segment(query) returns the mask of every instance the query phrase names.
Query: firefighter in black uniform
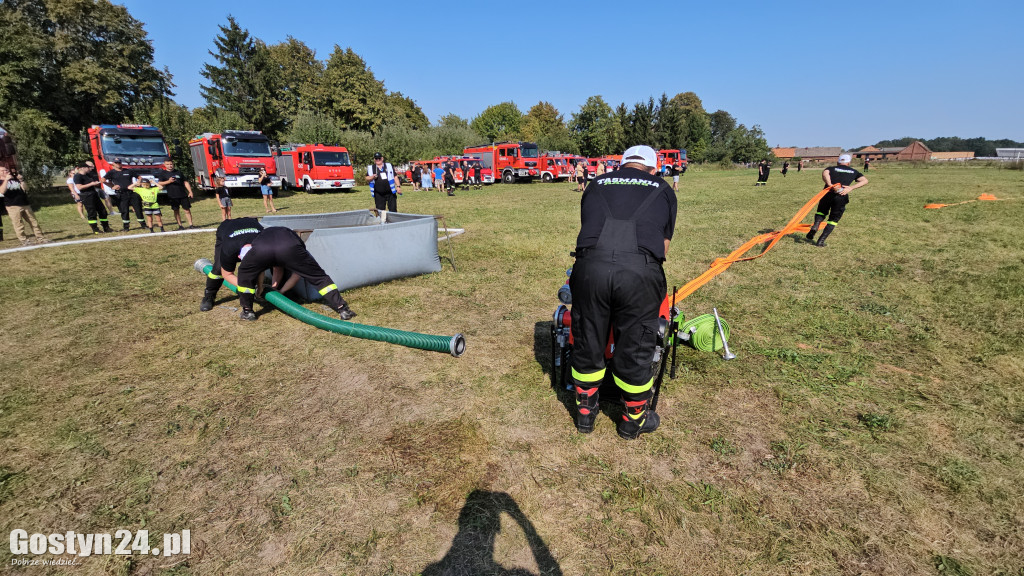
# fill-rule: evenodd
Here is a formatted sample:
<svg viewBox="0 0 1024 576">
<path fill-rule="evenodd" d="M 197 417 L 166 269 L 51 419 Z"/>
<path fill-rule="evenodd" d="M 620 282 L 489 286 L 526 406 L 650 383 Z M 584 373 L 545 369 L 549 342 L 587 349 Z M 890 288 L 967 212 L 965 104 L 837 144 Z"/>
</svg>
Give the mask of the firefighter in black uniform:
<svg viewBox="0 0 1024 576">
<path fill-rule="evenodd" d="M 837 165 L 826 169 L 822 173 L 823 182 L 827 187 L 838 183 L 840 188 L 831 190 L 822 198 L 818 205 L 813 224 L 806 236 L 807 240 L 812 242 L 821 223 L 825 221 L 826 225 L 815 245 L 819 247 L 826 247 L 825 240 L 832 232 L 844 213 L 849 200 L 849 191 L 868 185 L 868 179 L 858 171 L 850 166 L 852 158 L 850 154 L 843 154 L 839 156 Z"/>
<path fill-rule="evenodd" d="M 576 246 L 576 260 L 571 273 L 573 351 L 571 372 L 574 383 L 578 413 L 575 427 L 582 433 L 592 432 L 599 406 L 598 391 L 606 373 L 604 352 L 611 331 L 615 344 L 611 370 L 614 382 L 622 392 L 625 409 L 616 431 L 624 439 L 636 439 L 640 434 L 654 431 L 659 425 L 659 416 L 648 409 L 653 387 L 652 363 L 655 351 L 659 309 L 667 288 L 662 267 L 675 226 L 677 202 L 671 187 L 656 174 L 657 159 L 654 150 L 647 146 L 634 146 L 624 152 L 621 169 L 599 176 L 586 187 L 581 200 L 581 229 Z"/>
<path fill-rule="evenodd" d="M 242 248 L 237 257 L 240 261 L 237 276 L 229 272 L 226 266 L 222 271 L 223 278 L 236 284 L 242 309 L 241 318 L 245 320 L 257 320 L 253 308 L 258 278 L 268 269 L 272 269 L 272 288 L 283 293 L 291 289 L 301 277 L 311 284 L 326 301 L 329 306 L 337 312 L 342 320 L 349 320 L 356 315 L 341 296 L 336 285 L 307 250 L 304 243 L 293 230 L 283 227 L 270 227 L 265 229 Z M 281 284 L 285 268 L 293 274 Z"/>
<path fill-rule="evenodd" d="M 146 228 L 142 205 L 141 197 L 133 191 L 133 175 L 128 171 L 122 169 L 122 161 L 116 158 L 111 161 L 112 170 L 108 171 L 104 176 L 106 183 L 117 195 L 119 203 L 119 210 L 124 231 L 130 231 L 130 209 L 134 209 L 141 229 Z"/>
<path fill-rule="evenodd" d="M 102 226 L 104 232 L 111 232 L 108 221 L 108 214 L 101 195 L 102 191 L 102 184 L 95 171 L 86 165 L 79 166 L 73 179 L 75 186 L 79 192 L 83 205 L 86 209 L 89 224 L 95 234 L 101 233 L 98 224 Z"/>
<path fill-rule="evenodd" d="M 199 308 L 203 313 L 212 309 L 216 295 L 224 281 L 223 270 L 233 273 L 238 262 L 238 255 L 243 247 L 251 242 L 259 233 L 263 231 L 263 227 L 256 218 L 247 217 L 227 220 L 221 223 L 216 230 L 215 251 L 212 269 L 207 278 L 205 292 Z"/>
</svg>

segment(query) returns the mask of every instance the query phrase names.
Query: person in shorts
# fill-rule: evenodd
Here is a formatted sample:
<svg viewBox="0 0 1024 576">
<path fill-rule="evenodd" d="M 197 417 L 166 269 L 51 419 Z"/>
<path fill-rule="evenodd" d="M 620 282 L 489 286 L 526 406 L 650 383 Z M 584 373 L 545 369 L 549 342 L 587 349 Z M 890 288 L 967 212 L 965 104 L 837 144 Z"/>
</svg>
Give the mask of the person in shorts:
<svg viewBox="0 0 1024 576">
<path fill-rule="evenodd" d="M 163 162 L 163 169 L 156 174 L 158 186 L 165 190 L 168 202 L 174 214 L 175 219 L 178 225 L 178 230 L 184 229 L 179 210 L 184 210 L 188 224 L 188 228 L 194 228 L 191 212 L 191 201 L 193 194 L 190 184 L 181 172 L 175 168 L 172 160 L 168 159 Z"/>
<path fill-rule="evenodd" d="M 74 202 L 78 213 L 81 219 L 86 219 L 86 212 L 79 192 L 74 183 L 74 177 L 77 173 L 77 168 L 73 168 L 69 171 L 66 183 Z"/>
<path fill-rule="evenodd" d="M 271 186 L 271 180 L 265 168 L 260 168 L 259 175 L 259 182 L 266 213 L 276 212 L 278 211 L 275 206 L 273 200 L 273 190 Z"/>
<path fill-rule="evenodd" d="M 233 204 L 229 191 L 225 184 L 225 177 L 215 174 L 214 178 L 216 198 L 221 211 L 222 222 L 231 219 L 231 208 Z"/>
<path fill-rule="evenodd" d="M 165 232 L 158 200 L 159 189 L 151 177 L 143 176 L 136 181 L 132 189 L 140 197 L 142 204 L 144 217 L 146 221 L 146 225 L 151 233 L 155 233 L 154 222 L 159 226 L 161 232 Z"/>
</svg>

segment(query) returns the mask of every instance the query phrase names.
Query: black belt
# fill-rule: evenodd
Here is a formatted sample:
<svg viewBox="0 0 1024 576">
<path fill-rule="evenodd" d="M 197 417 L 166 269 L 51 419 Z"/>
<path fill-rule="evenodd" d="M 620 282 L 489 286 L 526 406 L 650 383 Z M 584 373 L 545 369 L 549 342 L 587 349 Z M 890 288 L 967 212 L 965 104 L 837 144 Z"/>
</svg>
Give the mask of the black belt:
<svg viewBox="0 0 1024 576">
<path fill-rule="evenodd" d="M 651 263 L 662 264 L 660 259 L 646 252 L 639 253 L 608 250 L 593 248 L 583 248 L 569 254 L 579 259 L 591 259 L 600 260 L 608 262 L 617 262 L 633 264 L 649 264 Z"/>
</svg>

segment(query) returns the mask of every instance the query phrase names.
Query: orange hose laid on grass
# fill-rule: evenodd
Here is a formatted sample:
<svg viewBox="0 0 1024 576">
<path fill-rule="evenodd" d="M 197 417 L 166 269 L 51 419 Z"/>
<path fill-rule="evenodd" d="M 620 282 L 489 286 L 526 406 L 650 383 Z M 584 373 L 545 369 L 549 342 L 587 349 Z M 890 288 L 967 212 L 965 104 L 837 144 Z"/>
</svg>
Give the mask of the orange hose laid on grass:
<svg viewBox="0 0 1024 576">
<path fill-rule="evenodd" d="M 1010 200 L 1014 200 L 1018 198 L 1003 198 L 1001 199 L 991 194 L 983 193 L 978 198 L 950 204 L 933 203 L 924 205 L 924 209 L 935 209 L 971 203 L 977 201 L 989 201 Z"/>
<path fill-rule="evenodd" d="M 724 258 L 718 258 L 713 261 L 708 270 L 682 287 L 666 299 L 673 299 L 676 303 L 685 298 L 736 262 L 751 260 L 761 257 L 774 247 L 781 238 L 793 233 L 809 231 L 811 225 L 801 223 L 808 213 L 814 208 L 824 195 L 834 188 L 840 187 L 838 183 L 831 186 L 824 188 L 806 203 L 781 230 L 757 235 L 742 245 Z M 753 256 L 744 256 L 748 251 L 765 242 L 769 243 L 760 253 Z"/>
</svg>

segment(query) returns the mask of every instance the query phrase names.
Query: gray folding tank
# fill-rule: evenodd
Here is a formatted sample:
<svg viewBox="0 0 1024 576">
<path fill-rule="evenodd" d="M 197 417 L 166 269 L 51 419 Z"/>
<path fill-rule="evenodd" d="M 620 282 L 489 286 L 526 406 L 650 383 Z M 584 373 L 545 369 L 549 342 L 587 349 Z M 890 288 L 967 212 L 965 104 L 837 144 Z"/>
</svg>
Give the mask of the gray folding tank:
<svg viewBox="0 0 1024 576">
<path fill-rule="evenodd" d="M 300 215 L 272 215 L 261 218 L 263 227 L 280 226 L 295 230 L 305 242 L 308 250 L 342 291 L 394 279 L 441 271 L 441 265 L 437 247 L 438 226 L 434 216 L 387 212 L 385 224 L 372 211 L 359 210 L 346 212 Z M 320 295 L 303 281 L 295 289 L 308 300 L 319 299 Z"/>
</svg>

